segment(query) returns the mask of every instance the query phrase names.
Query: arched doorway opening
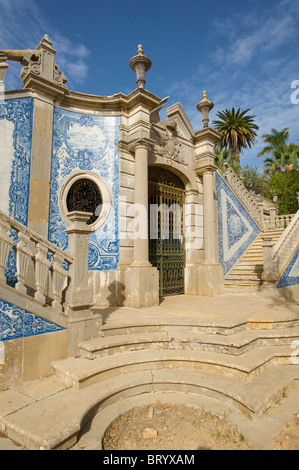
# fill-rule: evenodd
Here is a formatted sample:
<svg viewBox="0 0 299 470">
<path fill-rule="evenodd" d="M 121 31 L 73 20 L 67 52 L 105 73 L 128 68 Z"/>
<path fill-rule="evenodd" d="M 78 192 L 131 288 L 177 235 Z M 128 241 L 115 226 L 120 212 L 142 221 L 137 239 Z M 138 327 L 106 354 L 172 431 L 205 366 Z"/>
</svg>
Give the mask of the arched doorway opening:
<svg viewBox="0 0 299 470">
<path fill-rule="evenodd" d="M 167 169 L 159 167 L 149 167 L 149 260 L 153 266 L 157 268 L 159 272 L 159 292 L 161 297 L 173 295 L 184 294 L 184 279 L 185 257 L 183 229 L 183 210 L 185 199 L 185 188 L 184 184 L 179 177 Z"/>
</svg>

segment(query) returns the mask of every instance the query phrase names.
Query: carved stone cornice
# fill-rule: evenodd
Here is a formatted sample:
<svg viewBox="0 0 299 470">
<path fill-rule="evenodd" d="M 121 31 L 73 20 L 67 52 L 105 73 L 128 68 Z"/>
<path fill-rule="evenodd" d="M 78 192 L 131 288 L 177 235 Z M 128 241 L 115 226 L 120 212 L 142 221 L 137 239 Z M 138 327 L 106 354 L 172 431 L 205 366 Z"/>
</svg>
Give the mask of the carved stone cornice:
<svg viewBox="0 0 299 470">
<path fill-rule="evenodd" d="M 218 142 L 221 138 L 221 134 L 217 131 L 211 127 L 207 127 L 197 132 L 196 133 L 194 137 L 194 142 L 195 144 L 199 144 L 207 142 L 214 144 Z"/>
</svg>

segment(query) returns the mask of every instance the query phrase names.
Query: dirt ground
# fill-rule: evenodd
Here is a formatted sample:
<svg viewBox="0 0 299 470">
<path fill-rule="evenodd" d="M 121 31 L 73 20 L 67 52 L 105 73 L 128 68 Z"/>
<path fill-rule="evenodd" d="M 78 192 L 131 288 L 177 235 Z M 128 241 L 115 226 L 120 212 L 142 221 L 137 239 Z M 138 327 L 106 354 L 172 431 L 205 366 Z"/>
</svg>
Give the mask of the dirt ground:
<svg viewBox="0 0 299 470">
<path fill-rule="evenodd" d="M 196 409 L 190 406 L 161 404 L 158 400 L 156 404 L 136 408 L 122 415 L 113 422 L 106 432 L 103 442 L 103 449 L 108 450 L 235 450 L 250 450 L 243 435 L 228 424 L 225 417 L 219 418 L 203 410 Z M 269 445 L 268 450 L 299 450 L 299 414 L 297 414 L 285 428 L 279 437 Z"/>
</svg>

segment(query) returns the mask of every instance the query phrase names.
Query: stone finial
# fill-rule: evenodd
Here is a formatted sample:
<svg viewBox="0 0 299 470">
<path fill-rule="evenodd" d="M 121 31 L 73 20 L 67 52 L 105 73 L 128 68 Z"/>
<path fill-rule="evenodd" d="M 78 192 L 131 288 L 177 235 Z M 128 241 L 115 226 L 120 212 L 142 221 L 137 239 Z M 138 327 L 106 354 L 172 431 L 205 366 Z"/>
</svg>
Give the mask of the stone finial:
<svg viewBox="0 0 299 470">
<path fill-rule="evenodd" d="M 67 80 L 62 71 L 60 72 L 57 71 L 58 67 L 54 60 L 56 52 L 52 47 L 52 43 L 49 39 L 48 35 L 44 35 L 44 36 L 35 50 L 25 49 L 27 50 L 0 50 L 0 82 L 3 84 L 7 67 L 6 61 L 13 61 L 20 62 L 23 66 L 20 75 L 23 81 L 23 88 L 43 88 L 47 87 L 53 89 L 53 85 L 59 91 L 64 93 L 67 89 L 66 84 Z"/>
<path fill-rule="evenodd" d="M 5 77 L 7 70 L 9 66 L 6 62 L 1 60 L 1 57 L 0 60 L 0 87 L 4 85 Z"/>
<path fill-rule="evenodd" d="M 146 82 L 145 79 L 145 73 L 151 68 L 152 64 L 150 59 L 144 55 L 142 46 L 141 43 L 138 47 L 137 55 L 133 57 L 130 61 L 130 66 L 136 73 L 137 78 L 136 82 L 138 86 L 138 88 L 144 88 Z"/>
<path fill-rule="evenodd" d="M 211 102 L 207 97 L 207 93 L 205 90 L 203 93 L 202 101 L 198 103 L 196 107 L 198 111 L 200 111 L 202 114 L 203 119 L 202 120 L 204 127 L 205 128 L 209 127 L 209 113 L 214 107 L 214 103 Z"/>
</svg>

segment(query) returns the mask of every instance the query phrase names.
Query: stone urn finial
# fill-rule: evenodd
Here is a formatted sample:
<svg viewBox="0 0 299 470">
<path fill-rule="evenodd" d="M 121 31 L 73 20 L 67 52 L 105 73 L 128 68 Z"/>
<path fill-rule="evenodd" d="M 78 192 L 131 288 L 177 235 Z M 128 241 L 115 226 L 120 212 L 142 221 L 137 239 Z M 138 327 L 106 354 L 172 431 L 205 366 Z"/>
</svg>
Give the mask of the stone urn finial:
<svg viewBox="0 0 299 470">
<path fill-rule="evenodd" d="M 151 68 L 152 64 L 150 59 L 144 55 L 142 46 L 141 43 L 138 47 L 137 55 L 133 57 L 130 61 L 130 67 L 136 72 L 137 80 L 136 82 L 138 86 L 138 88 L 144 88 L 146 82 L 145 79 L 145 73 Z"/>
<path fill-rule="evenodd" d="M 206 91 L 204 91 L 203 94 L 202 101 L 198 103 L 196 107 L 198 111 L 200 111 L 202 114 L 202 119 L 204 127 L 205 128 L 209 127 L 209 113 L 214 107 L 214 103 L 209 100 L 208 100 Z"/>
</svg>

